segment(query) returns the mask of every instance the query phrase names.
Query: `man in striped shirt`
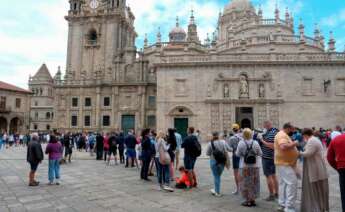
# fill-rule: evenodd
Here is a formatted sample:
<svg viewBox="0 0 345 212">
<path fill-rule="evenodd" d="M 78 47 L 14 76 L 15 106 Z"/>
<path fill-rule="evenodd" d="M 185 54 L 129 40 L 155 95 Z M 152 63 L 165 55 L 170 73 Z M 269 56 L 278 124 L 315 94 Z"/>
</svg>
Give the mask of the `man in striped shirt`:
<svg viewBox="0 0 345 212">
<path fill-rule="evenodd" d="M 279 130 L 275 128 L 273 128 L 272 123 L 269 121 L 265 121 L 263 126 L 266 130 L 266 131 L 262 136 L 261 142 L 260 143 L 263 154 L 262 159 L 263 168 L 264 174 L 266 177 L 269 190 L 270 194 L 271 195 L 264 200 L 268 201 L 274 201 L 278 196 L 278 181 L 276 175 L 276 168 L 274 162 L 274 139 Z"/>
</svg>

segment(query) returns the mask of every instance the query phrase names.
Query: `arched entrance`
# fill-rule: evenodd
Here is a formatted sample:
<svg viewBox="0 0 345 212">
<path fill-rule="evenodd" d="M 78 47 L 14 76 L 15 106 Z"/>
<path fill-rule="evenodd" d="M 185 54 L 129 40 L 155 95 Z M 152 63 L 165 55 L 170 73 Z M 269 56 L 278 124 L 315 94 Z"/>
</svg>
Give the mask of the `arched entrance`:
<svg viewBox="0 0 345 212">
<path fill-rule="evenodd" d="M 7 119 L 3 117 L 0 117 L 0 133 L 7 131 L 7 127 L 8 123 L 7 124 Z"/>
<path fill-rule="evenodd" d="M 250 120 L 246 118 L 242 120 L 241 123 L 241 127 L 243 128 L 247 128 L 251 129 L 252 127 L 252 125 L 251 120 Z"/>
<path fill-rule="evenodd" d="M 182 135 L 183 138 L 187 136 L 187 130 L 190 124 L 190 119 L 193 115 L 192 111 L 188 108 L 183 106 L 179 106 L 177 107 L 176 107 L 171 110 L 170 111 L 169 116 L 172 117 L 173 121 L 173 125 L 177 132 Z"/>
<path fill-rule="evenodd" d="M 22 124 L 21 120 L 17 117 L 13 118 L 10 122 L 10 133 L 18 133 L 20 128 L 22 125 Z"/>
</svg>

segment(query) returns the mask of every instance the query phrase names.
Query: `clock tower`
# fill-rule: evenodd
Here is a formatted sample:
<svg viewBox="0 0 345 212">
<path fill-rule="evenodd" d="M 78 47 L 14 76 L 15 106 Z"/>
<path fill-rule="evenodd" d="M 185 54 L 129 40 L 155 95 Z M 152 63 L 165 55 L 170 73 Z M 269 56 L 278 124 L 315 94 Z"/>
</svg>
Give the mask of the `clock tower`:
<svg viewBox="0 0 345 212">
<path fill-rule="evenodd" d="M 67 83 L 81 81 L 85 82 L 95 80 L 95 79 L 113 81 L 119 81 L 123 78 L 122 73 L 127 64 L 131 64 L 135 61 L 136 52 L 135 43 L 136 33 L 133 25 L 134 21 L 134 16 L 124 0 L 70 0 L 70 10 L 65 18 L 68 22 L 69 26 L 68 33 L 68 43 L 66 73 L 66 79 Z"/>
</svg>

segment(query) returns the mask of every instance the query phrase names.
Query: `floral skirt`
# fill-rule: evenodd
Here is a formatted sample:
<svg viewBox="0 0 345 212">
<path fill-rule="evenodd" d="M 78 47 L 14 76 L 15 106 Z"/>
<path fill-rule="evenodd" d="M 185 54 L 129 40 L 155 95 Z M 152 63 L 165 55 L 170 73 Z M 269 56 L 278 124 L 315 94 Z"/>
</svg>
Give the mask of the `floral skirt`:
<svg viewBox="0 0 345 212">
<path fill-rule="evenodd" d="M 245 167 L 241 169 L 240 170 L 240 183 L 239 185 L 242 196 L 245 200 L 254 200 L 260 196 L 260 172 L 259 168 L 255 167 Z"/>
</svg>

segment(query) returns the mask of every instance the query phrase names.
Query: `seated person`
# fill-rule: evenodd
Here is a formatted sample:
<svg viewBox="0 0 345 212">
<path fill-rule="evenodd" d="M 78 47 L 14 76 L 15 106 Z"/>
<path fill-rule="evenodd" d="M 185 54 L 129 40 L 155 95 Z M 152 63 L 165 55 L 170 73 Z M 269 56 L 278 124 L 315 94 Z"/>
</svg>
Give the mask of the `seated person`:
<svg viewBox="0 0 345 212">
<path fill-rule="evenodd" d="M 188 176 L 188 171 L 184 168 L 186 167 L 181 166 L 179 169 L 181 177 L 180 178 L 176 178 L 176 188 L 180 189 L 184 189 L 190 187 L 191 185 L 191 183 Z"/>
</svg>

